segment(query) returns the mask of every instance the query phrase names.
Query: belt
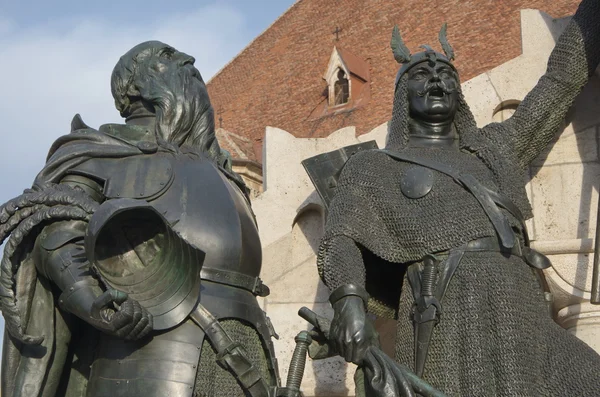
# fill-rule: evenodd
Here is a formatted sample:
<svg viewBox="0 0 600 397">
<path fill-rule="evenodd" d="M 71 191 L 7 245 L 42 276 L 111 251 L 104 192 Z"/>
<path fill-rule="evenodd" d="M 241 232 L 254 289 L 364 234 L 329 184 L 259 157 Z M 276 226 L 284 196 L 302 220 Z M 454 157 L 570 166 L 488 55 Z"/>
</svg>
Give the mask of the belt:
<svg viewBox="0 0 600 397">
<path fill-rule="evenodd" d="M 529 266 L 539 270 L 545 269 L 551 266 L 550 260 L 544 255 L 522 244 L 519 238 L 515 236 L 515 245 L 511 248 L 503 247 L 497 237 L 484 237 L 469 242 L 447 252 L 448 256 L 444 261 L 444 265 L 440 271 L 438 278 L 436 295 L 440 302 L 445 294 L 446 290 L 455 271 L 462 259 L 465 252 L 497 252 L 521 257 Z M 420 278 L 416 267 L 411 266 L 412 270 L 409 267 L 408 278 L 413 290 L 415 301 L 420 293 Z"/>
<path fill-rule="evenodd" d="M 407 277 L 412 290 L 414 299 L 413 314 L 414 333 L 415 337 L 414 364 L 417 375 L 422 376 L 425 366 L 433 330 L 439 321 L 442 310 L 442 301 L 451 280 L 462 259 L 465 252 L 497 252 L 520 257 L 530 266 L 537 269 L 544 269 L 551 266 L 550 261 L 542 254 L 526 246 L 522 245 L 520 239 L 515 236 L 514 245 L 510 248 L 502 246 L 498 237 L 486 237 L 477 239 L 445 252 L 449 255 L 441 263 L 439 270 L 435 268 L 440 261 L 435 256 L 427 255 L 420 264 L 415 263 L 408 268 Z M 432 282 L 437 278 L 437 283 Z"/>
<path fill-rule="evenodd" d="M 264 297 L 268 296 L 270 293 L 270 289 L 262 281 L 259 277 L 254 277 L 237 272 L 203 267 L 201 270 L 200 275 L 201 279 L 210 281 L 221 284 L 229 285 L 247 290 L 257 296 Z"/>
<path fill-rule="evenodd" d="M 488 251 L 504 253 L 521 257 L 530 266 L 537 269 L 545 269 L 551 267 L 551 262 L 546 256 L 541 253 L 521 244 L 520 240 L 516 237 L 515 245 L 511 248 L 502 247 L 497 237 L 485 237 L 479 239 L 473 240 L 468 243 L 465 246 L 457 248 L 465 252 L 469 252 Z"/>
<path fill-rule="evenodd" d="M 488 251 L 506 253 L 511 255 L 515 255 L 521 257 L 523 256 L 523 252 L 519 238 L 515 238 L 515 245 L 511 248 L 507 248 L 501 245 L 497 237 L 484 237 L 469 242 L 462 248 L 458 248 L 465 252 L 469 252 Z"/>
</svg>

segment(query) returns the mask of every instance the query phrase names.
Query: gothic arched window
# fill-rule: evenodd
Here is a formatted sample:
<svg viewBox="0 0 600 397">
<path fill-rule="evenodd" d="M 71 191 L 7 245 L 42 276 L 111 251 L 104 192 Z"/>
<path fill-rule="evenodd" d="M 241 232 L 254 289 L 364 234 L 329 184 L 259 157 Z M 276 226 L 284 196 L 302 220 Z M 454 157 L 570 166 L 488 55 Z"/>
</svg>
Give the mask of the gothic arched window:
<svg viewBox="0 0 600 397">
<path fill-rule="evenodd" d="M 339 69 L 337 76 L 337 80 L 334 84 L 334 105 L 339 105 L 347 103 L 349 99 L 349 81 L 344 71 Z"/>
</svg>

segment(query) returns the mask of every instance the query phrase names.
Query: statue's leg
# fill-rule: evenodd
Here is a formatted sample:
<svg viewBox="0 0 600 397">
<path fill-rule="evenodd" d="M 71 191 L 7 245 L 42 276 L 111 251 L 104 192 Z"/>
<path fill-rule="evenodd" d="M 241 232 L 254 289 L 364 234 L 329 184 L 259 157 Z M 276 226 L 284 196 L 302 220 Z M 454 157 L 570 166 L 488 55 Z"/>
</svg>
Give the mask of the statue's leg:
<svg viewBox="0 0 600 397">
<path fill-rule="evenodd" d="M 248 356 L 249 361 L 257 368 L 264 381 L 270 386 L 280 385 L 277 364 L 271 339 L 275 333 L 269 320 L 258 304 L 256 297 L 247 291 L 242 289 L 203 280 L 203 289 L 200 303 L 215 317 L 219 319 L 221 325 L 232 340 L 242 345 Z M 215 397 L 223 395 L 232 396 L 245 396 L 233 373 L 223 368 L 216 363 L 216 353 L 207 339 L 203 347 L 196 385 L 196 392 L 198 396 L 207 397 Z"/>
<path fill-rule="evenodd" d="M 549 396 L 585 396 L 600 395 L 600 356 L 590 347 L 571 333 L 553 322 L 548 324 L 545 341 L 547 343 L 548 355 L 545 370 L 544 382 Z"/>
</svg>

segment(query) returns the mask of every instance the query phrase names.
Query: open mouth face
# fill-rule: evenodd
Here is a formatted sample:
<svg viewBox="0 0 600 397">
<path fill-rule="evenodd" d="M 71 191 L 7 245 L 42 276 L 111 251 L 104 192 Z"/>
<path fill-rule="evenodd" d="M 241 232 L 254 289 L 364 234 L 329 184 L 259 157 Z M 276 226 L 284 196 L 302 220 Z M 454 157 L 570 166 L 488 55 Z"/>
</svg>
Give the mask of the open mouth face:
<svg viewBox="0 0 600 397">
<path fill-rule="evenodd" d="M 457 105 L 458 85 L 458 80 L 455 72 L 449 64 L 438 61 L 434 63 L 425 61 L 416 65 L 408 71 L 408 94 L 410 113 L 411 117 L 424 121 L 431 122 L 444 122 L 453 117 L 456 112 Z"/>
<path fill-rule="evenodd" d="M 429 90 L 428 95 L 430 99 L 439 100 L 444 98 L 446 94 L 445 93 L 443 89 L 439 87 L 436 87 Z"/>
</svg>

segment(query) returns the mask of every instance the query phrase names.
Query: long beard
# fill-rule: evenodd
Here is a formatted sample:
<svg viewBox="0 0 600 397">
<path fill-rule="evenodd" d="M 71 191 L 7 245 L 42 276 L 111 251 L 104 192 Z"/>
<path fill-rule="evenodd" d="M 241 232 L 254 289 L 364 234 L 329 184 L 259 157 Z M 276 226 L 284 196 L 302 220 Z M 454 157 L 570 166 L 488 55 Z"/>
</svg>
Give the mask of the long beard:
<svg viewBox="0 0 600 397">
<path fill-rule="evenodd" d="M 220 149 L 215 135 L 214 124 L 214 114 L 204 82 L 197 77 L 192 67 L 178 67 L 172 72 L 158 73 L 151 76 L 151 91 L 148 97 L 155 107 L 156 117 L 156 132 L 157 138 L 177 147 L 187 146 L 201 151 L 216 160 L 220 154 Z"/>
</svg>

